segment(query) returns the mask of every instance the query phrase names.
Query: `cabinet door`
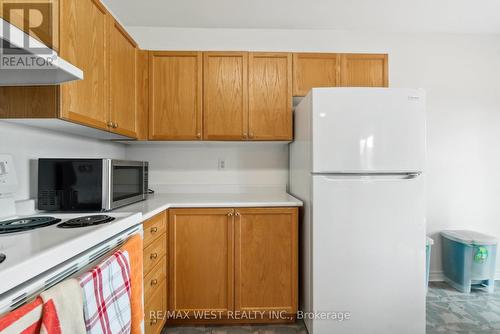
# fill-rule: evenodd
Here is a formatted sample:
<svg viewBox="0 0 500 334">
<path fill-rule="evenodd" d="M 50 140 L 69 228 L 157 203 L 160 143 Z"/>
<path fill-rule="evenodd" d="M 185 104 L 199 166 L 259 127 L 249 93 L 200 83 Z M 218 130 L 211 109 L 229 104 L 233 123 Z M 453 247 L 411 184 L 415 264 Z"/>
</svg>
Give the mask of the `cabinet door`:
<svg viewBox="0 0 500 334">
<path fill-rule="evenodd" d="M 202 52 L 150 52 L 150 99 L 149 138 L 159 140 L 202 140 Z"/>
<path fill-rule="evenodd" d="M 67 83 L 60 86 L 61 94 L 61 118 L 98 128 L 107 130 L 108 116 L 108 62 L 107 35 L 108 27 L 107 22 L 110 18 L 102 4 L 96 0 L 66 0 L 60 2 L 60 56 L 84 71 L 84 80 Z"/>
<path fill-rule="evenodd" d="M 135 138 L 137 134 L 136 125 L 136 57 L 137 45 L 122 27 L 117 22 L 113 20 L 110 25 L 109 39 L 110 69 L 110 80 L 109 84 L 110 98 L 110 121 L 112 122 L 111 131 L 116 133 Z"/>
<path fill-rule="evenodd" d="M 224 314 L 228 311 L 233 309 L 233 228 L 234 222 L 232 209 L 170 209 L 169 214 L 169 299 L 169 310 L 193 313 L 197 311 L 216 311 Z"/>
<path fill-rule="evenodd" d="M 247 77 L 248 69 L 248 54 L 245 52 L 205 52 L 203 65 L 204 71 L 204 80 L 203 137 L 207 140 L 245 140 L 248 136 L 248 81 Z"/>
<path fill-rule="evenodd" d="M 289 53 L 249 53 L 249 140 L 292 140 L 292 55 Z"/>
<path fill-rule="evenodd" d="M 136 116 L 137 124 L 137 140 L 148 140 L 148 134 L 149 100 L 149 51 L 143 50 L 137 50 L 137 90 L 136 108 L 137 118 Z"/>
<path fill-rule="evenodd" d="M 235 223 L 235 311 L 283 311 L 293 315 L 297 312 L 298 280 L 298 231 L 297 208 L 251 208 L 247 209 L 237 209 Z"/>
<path fill-rule="evenodd" d="M 348 87 L 388 87 L 388 56 L 385 54 L 343 54 L 341 57 L 341 72 L 340 76 L 341 80 L 341 86 Z"/>
<path fill-rule="evenodd" d="M 297 53 L 293 55 L 293 96 L 305 96 L 312 88 L 321 87 L 334 87 L 339 86 L 340 70 L 340 55 L 329 53 Z"/>
</svg>

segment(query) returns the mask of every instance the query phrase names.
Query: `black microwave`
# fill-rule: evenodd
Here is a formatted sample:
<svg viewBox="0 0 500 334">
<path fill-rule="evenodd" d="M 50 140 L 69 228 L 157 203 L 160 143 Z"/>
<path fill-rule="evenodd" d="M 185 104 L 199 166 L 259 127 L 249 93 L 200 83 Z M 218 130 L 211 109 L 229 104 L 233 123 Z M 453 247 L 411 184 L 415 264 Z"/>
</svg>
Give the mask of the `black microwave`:
<svg viewBox="0 0 500 334">
<path fill-rule="evenodd" d="M 38 209 L 48 211 L 107 211 L 146 199 L 148 191 L 148 175 L 149 163 L 144 161 L 130 161 L 110 159 L 44 159 L 38 159 Z"/>
</svg>

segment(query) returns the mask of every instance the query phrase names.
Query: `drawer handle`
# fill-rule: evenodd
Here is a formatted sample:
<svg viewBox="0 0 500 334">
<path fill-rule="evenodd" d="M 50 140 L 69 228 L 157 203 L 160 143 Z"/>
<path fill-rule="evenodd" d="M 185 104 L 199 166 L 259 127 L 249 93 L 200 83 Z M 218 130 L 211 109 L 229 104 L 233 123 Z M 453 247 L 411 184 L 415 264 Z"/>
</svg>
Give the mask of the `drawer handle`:
<svg viewBox="0 0 500 334">
<path fill-rule="evenodd" d="M 158 255 L 157 253 L 153 253 L 150 255 L 150 259 L 155 260 L 153 259 L 157 259 Z"/>
<path fill-rule="evenodd" d="M 152 285 L 150 286 L 154 286 L 158 284 L 158 280 L 156 279 L 152 279 L 150 284 Z"/>
<path fill-rule="evenodd" d="M 156 233 L 158 230 L 158 228 L 156 227 L 152 227 L 150 230 L 151 233 Z"/>
</svg>

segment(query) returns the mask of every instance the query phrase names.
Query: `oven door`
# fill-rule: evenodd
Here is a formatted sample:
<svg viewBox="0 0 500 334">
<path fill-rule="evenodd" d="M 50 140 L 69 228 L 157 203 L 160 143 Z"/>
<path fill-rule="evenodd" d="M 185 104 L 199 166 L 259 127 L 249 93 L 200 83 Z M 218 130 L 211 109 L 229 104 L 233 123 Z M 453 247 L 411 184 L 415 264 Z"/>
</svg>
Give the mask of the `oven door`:
<svg viewBox="0 0 500 334">
<path fill-rule="evenodd" d="M 126 205 L 140 201 L 145 199 L 146 194 L 144 190 L 145 188 L 145 163 L 138 161 L 128 161 L 107 159 L 104 163 L 107 173 L 102 173 L 109 179 L 103 184 L 107 184 L 106 190 L 103 190 L 103 210 L 111 210 Z"/>
</svg>

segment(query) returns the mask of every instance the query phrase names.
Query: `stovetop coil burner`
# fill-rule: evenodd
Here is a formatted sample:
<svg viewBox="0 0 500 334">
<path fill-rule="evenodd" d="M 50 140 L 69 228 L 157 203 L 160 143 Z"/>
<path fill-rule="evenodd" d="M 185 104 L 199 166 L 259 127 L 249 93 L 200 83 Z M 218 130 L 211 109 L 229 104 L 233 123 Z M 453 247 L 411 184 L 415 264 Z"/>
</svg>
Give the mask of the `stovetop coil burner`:
<svg viewBox="0 0 500 334">
<path fill-rule="evenodd" d="M 116 218 L 105 215 L 92 215 L 88 216 L 80 217 L 72 219 L 71 219 L 58 225 L 57 227 L 62 228 L 78 228 L 103 224 L 113 221 Z"/>
<path fill-rule="evenodd" d="M 49 226 L 60 222 L 62 220 L 57 218 L 48 216 L 40 216 L 38 217 L 34 217 L 20 218 L 4 221 L 0 221 L 0 234 L 4 234 L 11 233 L 20 232 L 42 227 Z"/>
</svg>

